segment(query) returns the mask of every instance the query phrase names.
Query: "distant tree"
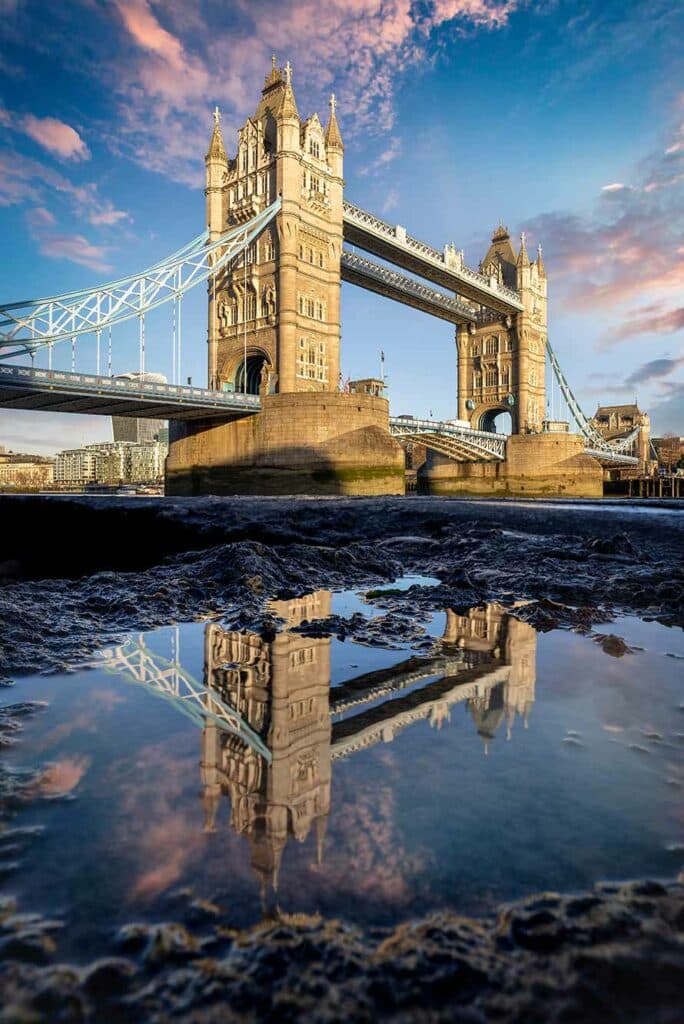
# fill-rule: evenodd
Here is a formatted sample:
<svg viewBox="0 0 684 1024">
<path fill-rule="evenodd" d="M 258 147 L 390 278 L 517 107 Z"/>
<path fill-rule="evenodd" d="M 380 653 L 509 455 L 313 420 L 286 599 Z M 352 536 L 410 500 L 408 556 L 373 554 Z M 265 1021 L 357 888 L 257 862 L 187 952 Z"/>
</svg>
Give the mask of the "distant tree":
<svg viewBox="0 0 684 1024">
<path fill-rule="evenodd" d="M 663 437 L 660 443 L 658 451 L 659 457 L 659 463 L 666 468 L 668 472 L 672 472 L 673 468 L 679 464 L 681 453 L 681 446 L 679 437 L 673 433 L 667 433 Z"/>
</svg>

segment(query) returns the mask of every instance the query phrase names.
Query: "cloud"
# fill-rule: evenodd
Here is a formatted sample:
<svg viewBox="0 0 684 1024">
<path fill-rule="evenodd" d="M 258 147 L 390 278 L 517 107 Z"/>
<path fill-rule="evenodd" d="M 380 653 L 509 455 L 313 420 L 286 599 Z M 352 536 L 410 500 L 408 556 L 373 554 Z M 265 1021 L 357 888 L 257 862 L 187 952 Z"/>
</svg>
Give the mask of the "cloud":
<svg viewBox="0 0 684 1024">
<path fill-rule="evenodd" d="M 381 213 L 386 214 L 399 205 L 400 196 L 397 189 L 392 188 L 388 192 L 381 207 Z"/>
<path fill-rule="evenodd" d="M 108 9 L 121 43 L 101 69 L 121 99 L 119 111 L 122 124 L 107 139 L 115 151 L 173 179 L 197 186 L 202 174 L 201 159 L 209 133 L 208 107 L 217 100 L 236 124 L 253 111 L 260 84 L 269 66 L 272 49 L 295 64 L 295 86 L 301 111 L 313 99 L 320 104 L 322 90 L 334 88 L 341 100 L 341 114 L 347 127 L 378 135 L 389 133 L 395 121 L 394 95 L 398 80 L 411 69 L 429 64 L 432 36 L 444 28 L 452 32 L 501 29 L 524 0 L 430 0 L 420 5 L 404 0 L 331 0 L 322 6 L 317 0 L 266 0 L 258 5 L 239 0 L 226 11 L 213 10 L 211 25 L 204 22 L 184 1 L 168 0 L 163 6 L 146 0 L 114 0 Z M 385 150 L 380 161 L 389 158 L 391 150 Z"/>
<path fill-rule="evenodd" d="M 377 173 L 379 171 L 384 169 L 392 162 L 400 156 L 402 149 L 401 141 L 398 137 L 394 137 L 386 148 L 369 164 L 361 168 L 358 172 L 360 176 L 365 176 Z"/>
<path fill-rule="evenodd" d="M 679 297 L 684 289 L 684 247 L 680 244 L 684 233 L 684 152 L 674 148 L 670 141 L 684 139 L 684 125 L 677 124 L 665 144 L 645 158 L 635 170 L 634 185 L 627 186 L 617 182 L 604 186 L 589 216 L 559 211 L 541 214 L 524 224 L 531 235 L 544 242 L 545 260 L 554 291 L 565 308 L 595 311 L 616 309 L 621 320 L 603 339 L 606 345 L 644 334 L 672 332 L 682 327 L 681 309 L 671 307 L 671 301 Z M 657 299 L 651 306 L 643 307 L 647 295 Z M 642 309 L 633 310 L 629 307 L 639 301 Z"/>
<path fill-rule="evenodd" d="M 46 768 L 37 783 L 38 790 L 42 796 L 54 798 L 65 796 L 77 788 L 90 765 L 90 758 L 83 756 L 73 756 L 60 758 Z"/>
<path fill-rule="evenodd" d="M 44 255 L 54 259 L 64 259 L 100 272 L 108 272 L 112 270 L 111 264 L 107 262 L 107 251 L 106 247 L 92 243 L 81 234 L 62 234 L 56 227 L 56 219 L 46 209 L 39 207 L 28 212 L 26 217 L 31 236 L 38 245 L 40 252 Z"/>
<path fill-rule="evenodd" d="M 631 385 L 645 383 L 653 380 L 657 380 L 667 376 L 680 366 L 684 365 L 684 356 L 676 358 L 660 358 L 649 361 L 644 364 L 636 370 L 632 372 L 625 382 L 626 385 Z"/>
<path fill-rule="evenodd" d="M 67 124 L 53 117 L 38 118 L 30 114 L 22 118 L 18 123 L 18 128 L 38 144 L 60 159 L 78 161 L 90 159 L 90 151 L 77 131 Z"/>
<path fill-rule="evenodd" d="M 682 435 L 682 425 L 684 421 L 684 381 L 664 381 L 660 383 L 661 394 L 649 409 L 652 425 L 652 433 L 656 436 L 669 432 L 673 432 L 678 436 Z"/>
<path fill-rule="evenodd" d="M 655 304 L 638 309 L 626 319 L 620 327 L 611 332 L 612 341 L 636 336 L 658 334 L 668 334 L 684 329 L 684 307 L 663 310 L 659 305 Z"/>
<path fill-rule="evenodd" d="M 106 201 L 97 209 L 92 209 L 88 216 L 89 222 L 96 226 L 113 226 L 124 221 L 132 221 L 130 214 L 125 211 L 116 209 L 110 201 Z"/>
<path fill-rule="evenodd" d="M 75 414 L 38 412 L 24 410 L 0 409 L 0 442 L 15 451 L 32 452 L 40 454 L 53 454 L 63 449 L 81 446 L 86 443 L 112 440 L 111 418 L 103 416 L 88 416 Z"/>
</svg>

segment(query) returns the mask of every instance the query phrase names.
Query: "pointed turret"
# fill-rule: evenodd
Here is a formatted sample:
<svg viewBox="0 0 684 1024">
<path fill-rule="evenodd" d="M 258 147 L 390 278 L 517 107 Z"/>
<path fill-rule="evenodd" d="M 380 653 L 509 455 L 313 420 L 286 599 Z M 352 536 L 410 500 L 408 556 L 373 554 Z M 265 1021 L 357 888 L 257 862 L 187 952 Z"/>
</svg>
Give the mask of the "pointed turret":
<svg viewBox="0 0 684 1024">
<path fill-rule="evenodd" d="M 224 144 L 220 125 L 221 115 L 218 106 L 214 109 L 214 126 L 208 150 L 205 157 L 206 162 L 215 160 L 227 164 L 227 156 Z"/>
<path fill-rule="evenodd" d="M 300 119 L 292 87 L 292 66 L 288 60 L 284 68 L 285 76 L 285 87 L 278 107 L 276 113 L 279 118 L 288 119 Z"/>
<path fill-rule="evenodd" d="M 521 232 L 521 244 L 517 260 L 517 268 L 530 267 L 530 262 L 526 247 L 525 241 L 526 237 L 525 232 Z"/>
<path fill-rule="evenodd" d="M 515 288 L 517 284 L 516 271 L 516 256 L 510 238 L 510 234 L 501 219 L 498 226 L 492 236 L 490 246 L 481 264 L 481 272 L 489 276 L 493 274 L 500 278 L 507 287 Z"/>
<path fill-rule="evenodd" d="M 546 277 L 545 268 L 542 257 L 542 248 L 541 244 L 538 245 L 536 262 L 537 272 L 539 277 Z"/>
<path fill-rule="evenodd" d="M 329 103 L 330 107 L 330 116 L 325 131 L 325 142 L 327 150 L 337 149 L 343 152 L 344 148 L 338 123 L 336 115 L 336 108 L 337 102 L 334 93 L 331 95 Z"/>
</svg>

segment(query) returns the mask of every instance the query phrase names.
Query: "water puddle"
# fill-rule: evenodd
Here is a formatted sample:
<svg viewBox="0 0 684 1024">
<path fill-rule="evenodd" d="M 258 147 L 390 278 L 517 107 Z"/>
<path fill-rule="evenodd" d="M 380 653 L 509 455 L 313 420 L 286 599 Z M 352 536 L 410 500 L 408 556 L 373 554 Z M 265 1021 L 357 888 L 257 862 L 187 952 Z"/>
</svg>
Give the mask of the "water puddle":
<svg viewBox="0 0 684 1024">
<path fill-rule="evenodd" d="M 41 764 L 40 796 L 14 819 L 21 827 L 43 826 L 5 882 L 24 908 L 67 920 L 62 949 L 77 959 L 104 951 L 114 926 L 138 918 L 168 920 L 186 890 L 221 907 L 231 926 L 247 926 L 273 909 L 322 913 L 376 926 L 447 906 L 463 913 L 484 912 L 504 900 L 542 889 L 583 889 L 598 879 L 676 875 L 684 862 L 684 721 L 681 665 L 683 632 L 627 617 L 598 632 L 621 636 L 632 652 L 612 657 L 595 638 L 561 631 L 539 634 L 499 604 L 426 616 L 427 644 L 412 637 L 384 648 L 309 633 L 305 624 L 335 616 L 382 617 L 393 590 L 436 583 L 424 577 L 411 577 L 369 594 L 320 592 L 270 605 L 283 627 L 271 640 L 215 622 L 186 624 L 134 636 L 65 674 L 22 678 L 4 699 L 47 701 L 47 708 L 25 720 L 22 741 L 6 753 L 13 770 Z"/>
</svg>

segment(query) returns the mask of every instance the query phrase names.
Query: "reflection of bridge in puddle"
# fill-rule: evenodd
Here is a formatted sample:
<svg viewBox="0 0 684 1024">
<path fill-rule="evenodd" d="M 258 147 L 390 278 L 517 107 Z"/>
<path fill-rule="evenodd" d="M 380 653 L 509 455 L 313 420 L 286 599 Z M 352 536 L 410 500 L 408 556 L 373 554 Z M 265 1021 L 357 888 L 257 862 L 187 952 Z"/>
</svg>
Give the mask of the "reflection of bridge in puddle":
<svg viewBox="0 0 684 1024">
<path fill-rule="evenodd" d="M 323 590 L 304 597 L 270 603 L 270 609 L 286 626 L 269 641 L 250 631 L 229 631 L 212 622 L 205 627 L 203 683 L 184 669 L 177 655 L 169 660 L 149 650 L 142 638 L 103 652 L 105 667 L 171 701 L 202 728 L 201 780 L 206 830 L 213 832 L 222 795 L 230 797 L 231 826 L 249 839 L 253 867 L 263 883 L 276 887 L 283 851 L 290 837 L 303 842 L 315 827 L 319 860 L 329 812 L 332 762 L 394 738 L 411 724 L 424 719 L 437 728 L 450 719 L 453 706 L 465 704 L 486 749 L 505 721 L 508 738 L 517 715 L 526 720 L 535 695 L 536 634 L 530 626 L 515 619 L 498 603 L 474 608 L 464 615 L 446 610 L 446 626 L 439 651 L 431 657 L 412 656 L 388 668 L 368 672 L 331 687 L 331 638 L 309 637 L 291 630 L 306 621 L 325 619 L 331 612 L 331 593 Z"/>
<path fill-rule="evenodd" d="M 225 732 L 217 721 L 207 721 L 203 731 L 201 769 L 207 830 L 213 830 L 222 795 L 230 797 L 232 827 L 249 838 L 253 867 L 263 882 L 277 887 L 278 869 L 289 837 L 303 842 L 315 828 L 319 860 L 330 808 L 331 763 L 380 742 L 390 742 L 406 727 L 422 719 L 439 728 L 457 704 L 465 704 L 486 747 L 505 721 L 509 738 L 516 715 L 526 720 L 535 694 L 536 634 L 532 628 L 510 616 L 502 606 L 493 603 L 460 616 L 449 609 L 440 653 L 428 658 L 411 657 L 389 668 L 368 672 L 331 688 L 330 638 L 311 638 L 289 630 L 307 620 L 326 618 L 330 611 L 331 593 L 322 590 L 301 599 L 273 602 L 270 609 L 286 623 L 286 629 L 269 641 L 249 632 L 227 631 L 217 624 L 208 624 L 205 636 L 205 683 L 261 737 L 271 754 L 269 763 L 240 734 Z"/>
</svg>

